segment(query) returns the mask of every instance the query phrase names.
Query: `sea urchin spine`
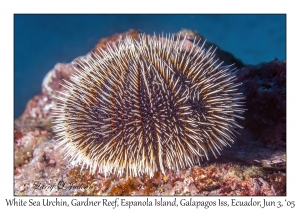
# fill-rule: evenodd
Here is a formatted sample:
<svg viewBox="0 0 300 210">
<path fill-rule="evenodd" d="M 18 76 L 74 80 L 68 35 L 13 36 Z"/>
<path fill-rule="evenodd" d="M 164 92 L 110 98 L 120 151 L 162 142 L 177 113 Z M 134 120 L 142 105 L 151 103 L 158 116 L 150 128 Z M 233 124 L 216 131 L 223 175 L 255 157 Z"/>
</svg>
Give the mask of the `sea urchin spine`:
<svg viewBox="0 0 300 210">
<path fill-rule="evenodd" d="M 154 172 L 159 170 L 163 172 L 166 168 L 177 170 L 197 164 L 211 152 L 215 155 L 225 146 L 234 141 L 236 130 L 239 126 L 235 118 L 241 118 L 244 111 L 241 93 L 237 93 L 237 88 L 240 84 L 235 83 L 236 78 L 230 66 L 224 66 L 216 59 L 213 49 L 204 49 L 204 42 L 201 48 L 195 42 L 188 45 L 185 39 L 181 41 L 173 35 L 168 37 L 147 36 L 142 33 L 137 41 L 128 36 L 123 40 L 110 46 L 105 50 L 100 49 L 98 53 L 93 53 L 84 61 L 77 62 L 74 68 L 78 72 L 62 85 L 68 90 L 61 93 L 60 101 L 57 105 L 54 120 L 56 137 L 64 148 L 67 156 L 83 167 L 89 167 L 92 172 L 113 173 L 119 175 L 125 174 L 135 176 L 145 173 L 153 177 Z"/>
</svg>

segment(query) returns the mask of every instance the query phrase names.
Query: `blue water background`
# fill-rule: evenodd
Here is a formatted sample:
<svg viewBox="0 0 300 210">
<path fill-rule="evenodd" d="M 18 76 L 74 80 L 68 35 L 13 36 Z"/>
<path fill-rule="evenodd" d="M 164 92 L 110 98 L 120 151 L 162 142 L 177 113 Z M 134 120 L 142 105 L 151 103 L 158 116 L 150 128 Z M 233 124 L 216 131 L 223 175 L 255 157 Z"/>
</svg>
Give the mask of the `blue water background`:
<svg viewBox="0 0 300 210">
<path fill-rule="evenodd" d="M 267 62 L 277 58 L 281 61 L 286 59 L 286 15 L 168 15 L 26 15 L 16 14 L 14 17 L 14 119 L 18 118 L 24 110 L 27 102 L 35 95 L 40 93 L 42 81 L 47 72 L 53 68 L 56 63 L 70 62 L 75 58 L 89 52 L 101 38 L 110 36 L 116 33 L 121 33 L 133 28 L 150 34 L 157 33 L 175 33 L 184 28 L 189 29 L 196 30 L 209 41 L 215 43 L 222 49 L 230 52 L 246 64 L 257 64 L 261 62 Z"/>
</svg>

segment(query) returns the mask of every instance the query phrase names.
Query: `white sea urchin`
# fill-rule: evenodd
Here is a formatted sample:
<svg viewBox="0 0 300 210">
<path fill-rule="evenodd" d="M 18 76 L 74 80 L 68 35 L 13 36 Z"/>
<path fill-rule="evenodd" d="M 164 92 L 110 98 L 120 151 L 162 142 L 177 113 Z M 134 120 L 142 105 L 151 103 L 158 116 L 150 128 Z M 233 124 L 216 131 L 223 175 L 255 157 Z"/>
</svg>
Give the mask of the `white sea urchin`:
<svg viewBox="0 0 300 210">
<path fill-rule="evenodd" d="M 234 141 L 236 128 L 240 127 L 236 121 L 244 113 L 241 93 L 237 93 L 237 88 L 240 84 L 235 83 L 236 78 L 230 66 L 223 66 L 215 57 L 214 50 L 196 46 L 195 42 L 190 47 L 186 47 L 187 40 L 181 41 L 173 35 L 163 38 L 142 34 L 137 41 L 128 36 L 123 40 L 110 46 L 105 50 L 99 49 L 99 53 L 94 53 L 83 62 L 77 62 L 76 73 L 63 86 L 68 90 L 61 93 L 60 100 L 55 111 L 54 128 L 59 144 L 64 146 L 67 156 L 83 167 L 89 167 L 92 173 L 99 171 L 105 173 L 124 174 L 136 176 L 145 173 L 153 177 L 154 172 L 159 170 L 164 173 L 165 168 L 177 170 L 197 164 L 211 152 L 215 155 L 225 146 Z"/>
</svg>

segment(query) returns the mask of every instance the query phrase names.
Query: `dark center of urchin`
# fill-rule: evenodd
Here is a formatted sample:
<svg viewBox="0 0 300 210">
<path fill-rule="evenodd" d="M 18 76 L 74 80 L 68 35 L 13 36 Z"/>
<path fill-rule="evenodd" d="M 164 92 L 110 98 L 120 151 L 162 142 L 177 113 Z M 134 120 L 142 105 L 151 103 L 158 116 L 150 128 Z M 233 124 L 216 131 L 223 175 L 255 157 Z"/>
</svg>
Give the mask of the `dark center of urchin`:
<svg viewBox="0 0 300 210">
<path fill-rule="evenodd" d="M 236 88 L 239 84 L 234 83 L 235 77 L 228 68 L 218 65 L 212 53 L 195 46 L 189 49 L 185 49 L 183 41 L 159 38 L 142 35 L 139 40 L 135 41 L 128 37 L 116 46 L 95 54 L 83 63 L 77 63 L 80 67 L 79 74 L 71 77 L 71 81 L 66 84 L 68 90 L 61 99 L 63 103 L 58 105 L 58 117 L 54 120 L 56 132 L 61 144 L 65 145 L 66 154 L 78 163 L 88 166 L 94 172 L 98 170 L 105 173 L 109 173 L 137 175 L 146 173 L 152 176 L 156 170 L 160 170 L 164 173 L 165 168 L 178 170 L 194 164 L 198 164 L 203 157 L 207 158 L 209 150 L 214 154 L 233 141 L 235 129 L 239 126 L 235 120 L 243 113 L 242 105 L 240 101 L 241 97 Z"/>
</svg>

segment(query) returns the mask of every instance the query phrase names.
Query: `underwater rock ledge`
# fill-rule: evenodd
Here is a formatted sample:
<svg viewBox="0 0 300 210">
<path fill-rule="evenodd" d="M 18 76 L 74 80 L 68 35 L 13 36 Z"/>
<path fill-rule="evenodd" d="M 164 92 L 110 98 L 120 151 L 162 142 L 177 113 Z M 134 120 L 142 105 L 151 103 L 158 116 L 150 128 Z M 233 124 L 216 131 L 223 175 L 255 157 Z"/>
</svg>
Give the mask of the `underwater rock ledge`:
<svg viewBox="0 0 300 210">
<path fill-rule="evenodd" d="M 93 175 L 87 170 L 74 165 L 67 160 L 63 159 L 63 154 L 53 138 L 51 118 L 52 108 L 58 100 L 53 97 L 57 96 L 56 91 L 65 90 L 61 85 L 63 79 L 68 80 L 70 75 L 75 71 L 70 63 L 66 64 L 59 63 L 45 76 L 42 86 L 42 91 L 28 102 L 26 108 L 21 117 L 15 120 L 14 127 L 14 195 L 21 195 L 286 195 L 286 62 L 276 60 L 266 63 L 245 66 L 231 54 L 218 48 L 215 54 L 228 65 L 234 63 L 240 69 L 236 72 L 237 80 L 244 83 L 239 89 L 246 97 L 246 111 L 244 115 L 245 119 L 242 123 L 244 129 L 240 130 L 241 135 L 237 136 L 235 142 L 231 147 L 224 148 L 220 155 L 216 158 L 209 156 L 210 160 L 199 166 L 194 166 L 185 170 L 176 171 L 166 170 L 164 175 L 160 172 L 156 172 L 153 178 L 146 175 L 126 179 L 126 177 L 107 176 L 97 173 Z M 98 47 L 105 49 L 107 45 L 124 38 L 127 33 L 135 39 L 140 32 L 133 30 L 101 39 L 93 51 Z M 184 30 L 179 36 L 183 40 L 183 34 L 187 34 L 187 41 L 202 38 L 196 31 Z M 207 42 L 207 47 L 213 44 Z M 83 56 L 75 59 L 81 60 Z"/>
</svg>

